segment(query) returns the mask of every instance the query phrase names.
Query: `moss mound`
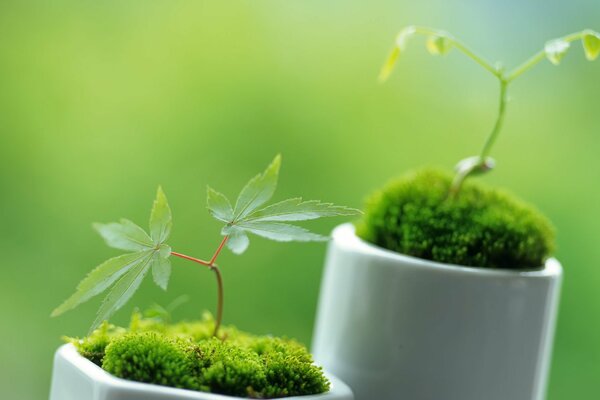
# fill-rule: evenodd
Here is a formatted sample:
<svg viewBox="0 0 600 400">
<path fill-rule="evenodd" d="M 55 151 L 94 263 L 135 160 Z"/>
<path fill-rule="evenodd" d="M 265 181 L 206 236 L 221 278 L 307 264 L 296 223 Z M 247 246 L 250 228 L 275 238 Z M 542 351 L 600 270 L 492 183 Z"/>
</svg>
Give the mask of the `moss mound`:
<svg viewBox="0 0 600 400">
<path fill-rule="evenodd" d="M 219 338 L 211 337 L 215 322 L 209 314 L 200 321 L 167 324 L 156 318 L 145 318 L 135 312 L 127 329 L 104 323 L 100 328 L 84 339 L 69 339 L 82 355 L 117 377 L 142 382 L 187 389 L 204 391 L 240 397 L 269 398 L 323 393 L 329 390 L 329 383 L 320 367 L 314 365 L 312 357 L 304 346 L 290 339 L 251 335 L 229 326 L 221 329 Z"/>
<path fill-rule="evenodd" d="M 453 176 L 440 170 L 428 168 L 408 174 L 390 183 L 367 200 L 365 213 L 356 230 L 358 236 L 367 241 L 381 247 L 412 256 L 444 263 L 491 268 L 518 269 L 539 269 L 554 249 L 554 231 L 550 222 L 536 209 L 505 192 L 487 187 L 471 179 L 464 183 L 457 197 L 449 198 L 448 193 Z"/>
<path fill-rule="evenodd" d="M 115 338 L 106 346 L 102 366 L 106 371 L 118 377 L 130 380 L 188 389 L 198 390 L 200 387 L 197 375 L 197 355 L 191 341 L 183 339 L 172 338 L 155 332 L 146 332 L 144 333 L 128 333 Z"/>
</svg>

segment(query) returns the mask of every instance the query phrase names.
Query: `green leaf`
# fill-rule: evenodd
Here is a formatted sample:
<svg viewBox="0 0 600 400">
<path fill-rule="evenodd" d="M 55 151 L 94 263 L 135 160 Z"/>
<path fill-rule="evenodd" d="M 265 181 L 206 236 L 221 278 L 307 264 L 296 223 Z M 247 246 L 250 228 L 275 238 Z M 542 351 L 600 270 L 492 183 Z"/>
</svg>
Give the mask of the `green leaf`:
<svg viewBox="0 0 600 400">
<path fill-rule="evenodd" d="M 162 258 L 166 258 L 170 257 L 172 249 L 171 248 L 171 247 L 165 244 L 160 245 L 158 252 Z"/>
<path fill-rule="evenodd" d="M 272 162 L 263 173 L 256 176 L 249 181 L 240 193 L 236 202 L 234 213 L 234 220 L 242 219 L 269 200 L 273 195 L 276 188 L 281 161 L 280 155 L 277 155 Z"/>
<path fill-rule="evenodd" d="M 155 252 L 152 259 L 152 273 L 154 281 L 158 286 L 164 290 L 167 290 L 168 283 L 171 273 L 171 264 L 169 259 L 161 256 L 160 252 Z"/>
<path fill-rule="evenodd" d="M 585 53 L 587 59 L 591 61 L 595 60 L 600 54 L 600 33 L 590 30 L 586 30 L 582 40 L 583 45 Z"/>
<path fill-rule="evenodd" d="M 433 55 L 444 55 L 448 53 L 452 48 L 452 44 L 450 40 L 446 37 L 437 35 L 434 35 L 429 37 L 426 43 L 427 50 Z"/>
<path fill-rule="evenodd" d="M 380 72 L 378 79 L 381 83 L 385 82 L 391 74 L 391 73 L 400 54 L 400 49 L 396 46 L 394 46 Z"/>
<path fill-rule="evenodd" d="M 324 217 L 345 216 L 360 214 L 360 210 L 355 209 L 342 206 L 337 206 L 330 203 L 324 203 L 317 200 L 304 201 L 300 198 L 292 198 L 271 205 L 255 212 L 241 221 L 292 221 L 311 220 Z"/>
<path fill-rule="evenodd" d="M 276 222 L 258 222 L 243 222 L 235 226 L 235 228 L 261 236 L 268 239 L 285 242 L 292 241 L 326 241 L 330 238 L 313 233 L 304 228 L 292 225 Z"/>
<path fill-rule="evenodd" d="M 172 225 L 172 214 L 165 195 L 161 187 L 159 185 L 157 192 L 156 199 L 153 204 L 150 219 L 150 236 L 156 246 L 164 242 L 169 237 Z"/>
<path fill-rule="evenodd" d="M 126 219 L 121 219 L 119 223 L 109 223 L 105 224 L 97 223 L 93 224 L 94 229 L 102 236 L 108 246 L 119 249 L 129 251 L 141 251 L 153 247 L 153 243 L 151 238 L 146 233 L 143 229 L 134 223 Z"/>
<path fill-rule="evenodd" d="M 233 253 L 238 255 L 243 253 L 248 248 L 249 244 L 249 239 L 247 235 L 243 230 L 234 228 L 228 230 L 229 237 L 227 242 L 227 246 Z"/>
<path fill-rule="evenodd" d="M 150 262 L 154 256 L 154 252 L 148 252 L 149 254 L 122 276 L 118 280 L 105 298 L 89 331 L 90 333 L 98 327 L 103 321 L 108 319 L 129 300 L 140 285 L 150 266 Z"/>
<path fill-rule="evenodd" d="M 383 83 L 387 80 L 393 69 L 397 60 L 401 54 L 406 49 L 408 41 L 416 32 L 416 27 L 412 26 L 409 26 L 400 31 L 396 39 L 395 45 L 388 57 L 380 72 L 378 80 Z"/>
<path fill-rule="evenodd" d="M 97 295 L 105 290 L 124 274 L 139 264 L 153 252 L 147 250 L 139 252 L 123 255 L 109 259 L 91 271 L 78 285 L 75 293 L 52 312 L 51 317 L 58 316 Z"/>
<path fill-rule="evenodd" d="M 559 65 L 562 59 L 570 47 L 570 43 L 562 39 L 556 39 L 550 41 L 546 43 L 544 50 L 549 61 L 555 65 Z"/>
<path fill-rule="evenodd" d="M 301 227 L 281 223 L 281 221 L 297 221 L 310 220 L 326 217 L 360 214 L 359 210 L 314 200 L 304 201 L 300 198 L 294 198 L 286 200 L 258 209 L 273 196 L 277 183 L 281 160 L 279 154 L 264 172 L 254 177 L 244 188 L 239 195 L 232 216 L 231 205 L 225 196 L 209 187 L 208 192 L 209 211 L 217 219 L 227 223 L 222 229 L 221 235 L 228 236 L 227 247 L 236 254 L 242 254 L 249 245 L 248 232 L 276 241 L 325 241 L 327 237 L 313 233 Z"/>
<path fill-rule="evenodd" d="M 226 222 L 230 222 L 234 219 L 234 215 L 232 206 L 228 199 L 222 194 L 216 191 L 209 187 L 207 187 L 207 206 L 212 216 L 221 221 Z"/>
</svg>

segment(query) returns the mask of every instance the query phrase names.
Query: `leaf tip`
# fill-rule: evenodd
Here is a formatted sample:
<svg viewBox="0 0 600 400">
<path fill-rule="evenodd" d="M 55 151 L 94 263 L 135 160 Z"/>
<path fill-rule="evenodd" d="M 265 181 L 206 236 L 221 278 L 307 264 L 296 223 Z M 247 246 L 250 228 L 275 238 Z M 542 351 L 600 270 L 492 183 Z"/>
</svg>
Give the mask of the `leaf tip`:
<svg viewBox="0 0 600 400">
<path fill-rule="evenodd" d="M 281 153 L 277 153 L 275 157 L 271 164 L 276 170 L 279 170 L 281 163 L 282 158 Z"/>
<path fill-rule="evenodd" d="M 157 196 L 156 194 L 157 199 L 162 199 L 166 198 L 165 192 L 164 191 L 162 187 L 162 185 L 158 185 L 157 192 Z"/>
<path fill-rule="evenodd" d="M 385 83 L 388 79 L 392 72 L 398 58 L 400 54 L 399 46 L 395 45 L 381 69 L 378 78 L 378 82 L 381 84 Z"/>
<path fill-rule="evenodd" d="M 585 55 L 587 60 L 594 61 L 600 54 L 600 33 L 594 31 L 590 29 L 586 29 L 582 38 L 582 43 L 584 50 Z"/>
</svg>

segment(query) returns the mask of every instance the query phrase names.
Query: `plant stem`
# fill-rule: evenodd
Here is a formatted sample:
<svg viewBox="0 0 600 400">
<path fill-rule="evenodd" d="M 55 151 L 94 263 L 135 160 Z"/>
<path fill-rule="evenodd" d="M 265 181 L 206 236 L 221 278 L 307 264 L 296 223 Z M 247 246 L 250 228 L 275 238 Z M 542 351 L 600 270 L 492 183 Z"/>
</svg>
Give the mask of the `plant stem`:
<svg viewBox="0 0 600 400">
<path fill-rule="evenodd" d="M 546 59 L 546 54 L 544 50 L 541 50 L 529 59 L 523 63 L 519 66 L 515 68 L 510 72 L 509 72 L 505 78 L 506 82 L 510 82 L 522 74 L 527 71 L 540 62 Z"/>
<path fill-rule="evenodd" d="M 447 40 L 457 49 L 463 53 L 481 66 L 489 72 L 496 76 L 500 77 L 500 71 L 494 66 L 484 58 L 480 56 L 473 51 L 466 45 L 464 43 L 457 39 L 447 32 L 440 30 L 419 26 L 415 26 L 415 33 L 428 36 L 431 35 L 444 37 Z"/>
<path fill-rule="evenodd" d="M 224 237 L 214 254 L 210 261 L 210 265 L 214 265 L 214 262 L 215 264 L 217 258 L 222 250 L 227 241 L 229 237 L 230 236 L 224 236 Z"/>
<path fill-rule="evenodd" d="M 217 259 L 228 239 L 228 236 L 225 236 L 214 253 L 210 261 L 207 261 L 189 256 L 184 254 L 171 251 L 171 255 L 191 261 L 198 263 L 207 267 L 214 272 L 217 282 L 217 311 L 215 321 L 215 327 L 213 332 L 213 336 L 217 336 L 219 328 L 220 328 L 222 321 L 224 298 L 224 293 L 222 277 L 220 269 L 216 264 Z"/>
<path fill-rule="evenodd" d="M 455 48 L 463 53 L 497 78 L 500 84 L 500 96 L 498 112 L 495 123 L 492 130 L 486 140 L 479 156 L 479 164 L 467 170 L 458 170 L 449 190 L 449 196 L 452 197 L 458 193 L 462 184 L 467 177 L 473 173 L 489 170 L 485 168 L 486 159 L 489 155 L 503 125 L 508 97 L 507 94 L 509 85 L 512 81 L 526 72 L 542 61 L 547 58 L 546 47 L 509 72 L 507 73 L 499 66 L 493 65 L 485 59 L 473 51 L 463 43 L 445 31 L 421 26 L 411 26 L 406 28 L 410 34 L 417 34 L 427 36 L 434 36 L 443 38 L 449 42 Z M 585 30 L 564 36 L 554 40 L 570 43 L 577 40 L 583 39 L 589 31 Z M 398 50 L 403 50 L 399 46 Z"/>
<path fill-rule="evenodd" d="M 211 263 L 210 262 L 199 259 L 192 257 L 179 253 L 173 251 L 172 250 L 171 255 L 185 259 L 191 261 L 198 263 L 205 266 L 210 267 L 211 265 Z"/>
<path fill-rule="evenodd" d="M 212 265 L 214 266 L 209 267 L 214 271 L 217 282 L 218 293 L 217 312 L 214 330 L 213 332 L 213 336 L 217 336 L 222 320 L 223 309 L 224 303 L 224 292 L 221 272 L 217 265 Z"/>
<path fill-rule="evenodd" d="M 500 93 L 498 113 L 494 126 L 483 147 L 479 157 L 482 164 L 491 151 L 491 149 L 496 140 L 499 133 L 503 125 L 506 108 L 507 100 L 508 100 L 507 93 L 508 86 L 509 82 L 505 78 L 501 77 L 499 78 L 500 88 Z"/>
<path fill-rule="evenodd" d="M 505 81 L 510 82 L 542 61 L 546 58 L 546 54 L 545 49 L 543 49 L 505 75 Z M 585 30 L 583 31 L 570 34 L 558 39 L 554 39 L 569 43 L 581 39 L 585 36 L 586 32 Z"/>
</svg>

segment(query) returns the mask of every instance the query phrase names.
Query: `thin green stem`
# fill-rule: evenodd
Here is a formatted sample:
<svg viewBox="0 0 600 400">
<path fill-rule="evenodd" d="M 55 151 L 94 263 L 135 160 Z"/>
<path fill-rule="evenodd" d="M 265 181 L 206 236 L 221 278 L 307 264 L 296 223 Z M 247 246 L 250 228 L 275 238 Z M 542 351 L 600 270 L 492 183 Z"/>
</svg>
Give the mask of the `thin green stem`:
<svg viewBox="0 0 600 400">
<path fill-rule="evenodd" d="M 502 69 L 492 67 L 489 63 L 478 56 L 460 42 L 444 32 L 426 29 L 416 29 L 424 34 L 434 35 L 438 35 L 442 34 L 453 43 L 455 47 L 467 55 L 495 76 L 498 80 L 500 84 L 500 95 L 498 113 L 495 123 L 492 130 L 486 140 L 479 156 L 479 165 L 466 171 L 457 171 L 449 192 L 449 197 L 453 197 L 458 193 L 463 182 L 469 175 L 478 170 L 485 170 L 486 159 L 489 155 L 493 146 L 495 143 L 503 125 L 508 99 L 508 86 L 512 81 L 526 72 L 542 61 L 547 58 L 546 49 L 543 49 L 506 74 Z M 581 31 L 554 40 L 558 40 L 570 43 L 583 38 L 587 31 Z"/>
<path fill-rule="evenodd" d="M 516 67 L 510 72 L 506 74 L 505 79 L 508 82 L 510 82 L 542 61 L 546 59 L 546 52 L 544 48 L 534 55 L 520 65 Z M 561 38 L 555 39 L 569 43 L 578 40 L 582 39 L 586 33 L 586 30 L 574 33 L 565 36 Z"/>
<path fill-rule="evenodd" d="M 496 76 L 500 76 L 500 71 L 493 65 L 484 58 L 480 56 L 459 40 L 457 39 L 447 32 L 431 28 L 420 26 L 414 26 L 415 33 L 420 35 L 431 36 L 431 35 L 443 37 L 447 40 L 457 49 L 466 55 L 489 72 Z"/>
<path fill-rule="evenodd" d="M 494 126 L 484 145 L 480 154 L 480 162 L 483 163 L 485 159 L 490 153 L 491 149 L 495 142 L 503 125 L 506 109 L 508 99 L 507 92 L 509 82 L 504 79 L 500 78 L 499 80 L 500 84 L 500 93 L 498 113 Z"/>
<path fill-rule="evenodd" d="M 503 125 L 508 99 L 507 91 L 509 83 L 506 79 L 501 76 L 498 80 L 500 84 L 500 92 L 498 114 L 493 127 L 484 144 L 480 153 L 478 163 L 471 168 L 466 170 L 458 170 L 454 178 L 449 191 L 449 197 L 451 198 L 457 195 L 464 181 L 469 175 L 478 170 L 485 170 L 486 160 L 489 155 Z"/>
<path fill-rule="evenodd" d="M 507 82 L 510 82 L 542 61 L 546 59 L 546 53 L 543 49 L 533 56 L 507 74 L 506 78 L 505 78 Z"/>
</svg>

